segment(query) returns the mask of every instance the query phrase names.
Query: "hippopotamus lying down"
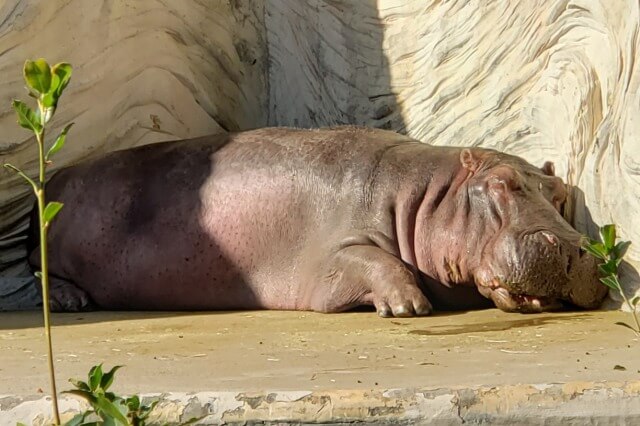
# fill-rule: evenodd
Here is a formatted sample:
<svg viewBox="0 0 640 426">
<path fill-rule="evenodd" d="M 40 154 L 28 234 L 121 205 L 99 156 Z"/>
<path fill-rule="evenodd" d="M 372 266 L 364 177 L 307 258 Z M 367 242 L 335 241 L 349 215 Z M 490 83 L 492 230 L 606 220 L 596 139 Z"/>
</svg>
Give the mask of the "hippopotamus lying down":
<svg viewBox="0 0 640 426">
<path fill-rule="evenodd" d="M 564 302 L 583 308 L 598 308 L 607 291 L 598 281 L 596 262 L 580 250 L 580 235 L 559 214 L 568 193 L 549 162 L 539 169 L 519 158 L 488 149 L 435 147 L 389 131 L 350 127 L 315 130 L 272 128 L 149 145 L 117 152 L 59 171 L 48 184 L 48 198 L 66 204 L 51 226 L 49 251 L 52 308 L 61 312 L 95 308 L 121 310 L 197 310 L 270 309 L 340 312 L 362 305 L 373 305 L 381 317 L 427 315 L 435 308 L 445 310 L 482 308 L 492 304 L 506 311 L 537 312 L 560 308 Z M 39 253 L 34 244 L 30 263 L 39 269 Z"/>
</svg>

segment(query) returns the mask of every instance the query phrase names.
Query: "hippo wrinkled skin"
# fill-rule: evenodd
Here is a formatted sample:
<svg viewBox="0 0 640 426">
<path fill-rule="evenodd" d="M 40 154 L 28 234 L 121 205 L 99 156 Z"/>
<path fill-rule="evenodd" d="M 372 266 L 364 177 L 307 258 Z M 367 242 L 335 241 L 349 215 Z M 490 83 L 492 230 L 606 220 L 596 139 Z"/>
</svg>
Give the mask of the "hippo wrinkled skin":
<svg viewBox="0 0 640 426">
<path fill-rule="evenodd" d="M 273 309 L 339 312 L 371 304 L 382 317 L 424 315 L 434 310 L 472 309 L 494 305 L 506 311 L 539 312 L 567 306 L 598 308 L 607 291 L 598 281 L 596 261 L 580 250 L 580 235 L 559 214 L 567 195 L 563 181 L 554 175 L 551 162 L 539 169 L 517 157 L 486 149 L 430 146 L 394 132 L 354 127 L 313 130 L 271 128 L 148 145 L 116 152 L 59 171 L 48 184 L 48 197 L 66 205 L 50 227 L 51 308 L 58 311 L 97 309 L 124 310 L 202 310 Z M 38 241 L 32 241 L 31 266 L 39 269 Z"/>
</svg>

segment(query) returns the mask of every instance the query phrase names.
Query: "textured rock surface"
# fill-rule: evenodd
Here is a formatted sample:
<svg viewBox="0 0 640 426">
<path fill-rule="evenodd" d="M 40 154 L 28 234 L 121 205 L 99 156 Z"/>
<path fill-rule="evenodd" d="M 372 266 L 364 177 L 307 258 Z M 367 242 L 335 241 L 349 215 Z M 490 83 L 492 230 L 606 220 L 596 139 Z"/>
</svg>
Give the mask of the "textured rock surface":
<svg viewBox="0 0 640 426">
<path fill-rule="evenodd" d="M 0 87 L 0 158 L 34 171 L 35 155 L 27 134 L 16 127 L 9 106 L 10 98 L 23 94 L 19 71 L 24 58 L 45 55 L 52 60 L 70 60 L 77 72 L 56 121 L 58 127 L 69 121 L 78 121 L 70 137 L 72 141 L 56 168 L 89 155 L 127 146 L 219 131 L 266 125 L 318 126 L 339 123 L 355 123 L 395 129 L 427 142 L 442 145 L 482 145 L 521 155 L 537 165 L 552 159 L 558 174 L 577 187 L 570 215 L 579 230 L 595 234 L 596 226 L 615 221 L 622 237 L 633 241 L 623 273 L 624 283 L 636 289 L 640 284 L 640 225 L 636 217 L 640 212 L 640 57 L 640 5 L 630 0 L 544 0 L 495 2 L 374 0 L 276 0 L 268 2 L 232 1 L 224 2 L 102 1 L 100 7 L 72 0 L 59 7 L 51 2 L 7 0 L 0 8 L 0 71 L 4 77 Z M 22 239 L 28 207 L 27 189 L 14 176 L 0 172 L 0 274 L 13 278 L 24 269 Z M 48 34 L 35 37 L 35 28 L 45 24 Z"/>
</svg>

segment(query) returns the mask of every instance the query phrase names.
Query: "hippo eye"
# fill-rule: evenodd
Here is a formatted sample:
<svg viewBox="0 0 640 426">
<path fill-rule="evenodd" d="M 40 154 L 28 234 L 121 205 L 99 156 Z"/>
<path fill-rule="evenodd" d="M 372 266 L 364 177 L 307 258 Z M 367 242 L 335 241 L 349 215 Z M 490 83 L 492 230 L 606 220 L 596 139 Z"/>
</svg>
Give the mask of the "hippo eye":
<svg viewBox="0 0 640 426">
<path fill-rule="evenodd" d="M 508 192 L 513 192 L 521 190 L 521 178 L 513 168 L 506 166 L 500 166 L 493 169 L 487 177 L 486 181 L 487 187 L 491 192 L 496 193 L 505 194 Z"/>
<path fill-rule="evenodd" d="M 519 183 L 516 179 L 506 179 L 495 177 L 488 180 L 488 187 L 490 191 L 495 193 L 504 194 L 508 192 L 515 192 L 521 190 L 521 187 Z"/>
<path fill-rule="evenodd" d="M 491 191 L 502 193 L 506 192 L 507 188 L 507 184 L 503 179 L 496 177 L 491 177 L 488 182 L 488 186 Z"/>
</svg>

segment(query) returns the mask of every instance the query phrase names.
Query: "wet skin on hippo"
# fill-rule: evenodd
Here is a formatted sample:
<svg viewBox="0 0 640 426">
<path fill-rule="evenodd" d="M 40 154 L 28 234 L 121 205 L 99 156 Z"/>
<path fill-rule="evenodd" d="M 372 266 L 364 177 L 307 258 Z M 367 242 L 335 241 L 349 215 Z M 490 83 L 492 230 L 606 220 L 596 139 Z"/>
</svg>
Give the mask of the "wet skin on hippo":
<svg viewBox="0 0 640 426">
<path fill-rule="evenodd" d="M 64 208 L 51 225 L 49 251 L 52 309 L 62 311 L 93 309 L 136 310 L 200 310 L 273 309 L 341 312 L 362 305 L 373 305 L 381 316 L 429 315 L 433 308 L 445 310 L 482 308 L 493 304 L 506 311 L 537 312 L 559 308 L 564 301 L 581 308 L 597 308 L 607 292 L 598 281 L 595 259 L 579 250 L 580 235 L 558 213 L 567 196 L 562 180 L 554 176 L 551 162 L 539 169 L 517 157 L 481 148 L 434 147 L 389 131 L 350 127 L 316 130 L 272 128 L 149 145 L 117 152 L 59 171 L 48 184 L 48 199 L 64 202 Z M 30 262 L 34 269 L 39 269 L 39 252 L 34 241 Z"/>
</svg>

